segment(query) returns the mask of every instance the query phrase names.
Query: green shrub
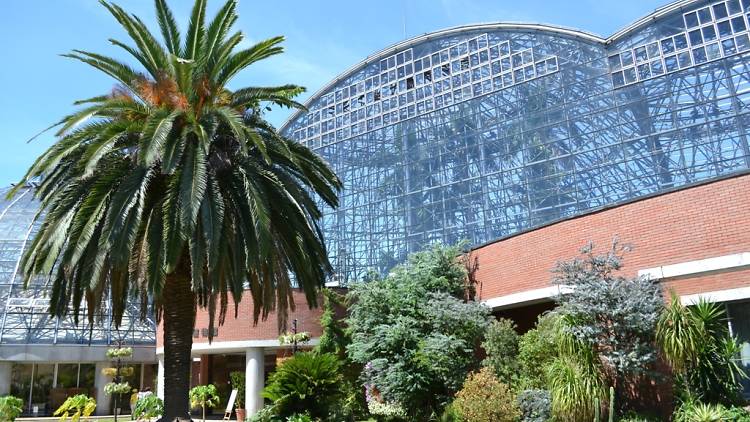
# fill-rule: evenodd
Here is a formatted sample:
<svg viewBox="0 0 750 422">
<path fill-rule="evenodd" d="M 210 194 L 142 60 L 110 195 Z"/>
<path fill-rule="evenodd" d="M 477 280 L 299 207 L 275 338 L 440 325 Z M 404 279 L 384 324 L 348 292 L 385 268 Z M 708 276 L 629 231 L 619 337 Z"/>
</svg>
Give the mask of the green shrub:
<svg viewBox="0 0 750 422">
<path fill-rule="evenodd" d="M 718 422 L 733 421 L 733 419 L 729 419 L 730 415 L 729 411 L 722 404 L 707 404 L 689 401 L 682 404 L 675 412 L 673 416 L 673 422 Z"/>
<path fill-rule="evenodd" d="M 727 409 L 727 414 L 730 420 L 734 422 L 750 422 L 750 412 L 744 408 L 735 406 L 734 406 Z"/>
<path fill-rule="evenodd" d="M 619 422 L 659 422 L 663 420 L 659 418 L 651 416 L 638 414 L 631 411 L 626 414 L 622 417 L 616 420 Z"/>
<path fill-rule="evenodd" d="M 741 381 L 747 376 L 735 358 L 740 352 L 739 342 L 730 335 L 726 321 L 726 313 L 721 305 L 703 300 L 692 306 L 683 306 L 679 298 L 673 293 L 670 304 L 661 315 L 657 328 L 657 341 L 665 357 L 675 371 L 675 382 L 678 397 L 687 402 L 695 401 L 733 405 L 741 402 Z"/>
<path fill-rule="evenodd" d="M 232 388 L 233 389 L 237 390 L 237 395 L 235 401 L 236 406 L 239 410 L 244 408 L 245 391 L 245 373 L 240 371 L 234 371 L 230 373 L 230 380 Z"/>
<path fill-rule="evenodd" d="M 470 374 L 461 390 L 456 394 L 456 398 L 453 404 L 460 417 L 466 422 L 515 422 L 520 416 L 520 411 L 517 405 L 515 398 L 507 385 L 499 381 L 491 368 L 485 367 L 476 373 Z"/>
<path fill-rule="evenodd" d="M 248 418 L 248 422 L 282 422 L 283 420 L 276 415 L 275 411 L 274 406 L 269 406 L 267 405 L 260 410 L 254 415 Z"/>
<path fill-rule="evenodd" d="M 550 420 L 552 416 L 552 405 L 550 392 L 545 390 L 523 390 L 518 396 L 518 403 L 521 414 L 521 422 L 546 422 Z"/>
<path fill-rule="evenodd" d="M 81 418 L 87 418 L 96 410 L 96 400 L 84 394 L 81 394 L 67 398 L 65 402 L 54 412 L 54 416 L 60 416 L 60 420 L 63 421 L 70 417 L 72 422 L 76 422 Z"/>
<path fill-rule="evenodd" d="M 519 386 L 525 389 L 545 389 L 547 384 L 545 377 L 545 367 L 553 361 L 558 354 L 558 329 L 560 314 L 549 312 L 539 316 L 535 328 L 522 335 L 519 340 L 518 353 L 518 361 L 520 366 L 521 378 Z"/>
<path fill-rule="evenodd" d="M 479 366 L 479 344 L 491 320 L 489 309 L 481 303 L 465 299 L 470 295 L 466 264 L 456 257 L 461 255 L 460 248 L 435 245 L 422 252 L 412 254 L 405 264 L 395 267 L 385 278 L 352 285 L 349 295 L 351 305 L 348 322 L 352 335 L 352 342 L 347 351 L 351 360 L 363 366 L 362 382 L 378 391 L 378 402 L 396 405 L 406 411 L 412 420 L 426 420 L 435 415 L 440 415 L 444 407 L 462 386 L 467 374 Z"/>
<path fill-rule="evenodd" d="M 500 318 L 489 326 L 485 335 L 485 341 L 481 344 L 487 355 L 482 364 L 493 369 L 500 381 L 510 385 L 514 385 L 518 378 L 520 366 L 517 359 L 519 343 L 519 336 L 516 330 L 516 326 L 514 322 L 508 319 Z"/>
<path fill-rule="evenodd" d="M 23 402 L 21 399 L 11 395 L 0 397 L 0 421 L 14 421 L 23 411 Z"/>
<path fill-rule="evenodd" d="M 294 414 L 296 415 L 289 416 L 286 420 L 286 422 L 313 422 L 313 420 L 309 415 L 303 414 Z"/>
<path fill-rule="evenodd" d="M 437 418 L 436 422 L 462 422 L 461 416 L 452 403 L 445 406 L 442 414 Z"/>
<path fill-rule="evenodd" d="M 211 384 L 206 385 L 200 385 L 192 388 L 189 392 L 190 405 L 194 408 L 201 408 L 202 412 L 202 420 L 205 421 L 206 409 L 215 407 L 219 402 L 219 398 L 218 391 L 215 385 Z"/>
<path fill-rule="evenodd" d="M 341 394 L 340 389 L 341 376 L 339 372 L 339 362 L 336 356 L 326 353 L 301 352 L 284 361 L 269 377 L 267 384 L 262 393 L 264 397 L 272 401 L 277 415 L 284 417 L 288 417 L 296 414 L 307 413 L 314 418 L 326 418 L 332 405 L 336 403 Z"/>
<path fill-rule="evenodd" d="M 164 411 L 164 405 L 162 400 L 154 394 L 149 394 L 137 400 L 133 409 L 131 417 L 133 419 L 141 420 L 145 419 L 149 420 L 161 416 Z"/>
</svg>

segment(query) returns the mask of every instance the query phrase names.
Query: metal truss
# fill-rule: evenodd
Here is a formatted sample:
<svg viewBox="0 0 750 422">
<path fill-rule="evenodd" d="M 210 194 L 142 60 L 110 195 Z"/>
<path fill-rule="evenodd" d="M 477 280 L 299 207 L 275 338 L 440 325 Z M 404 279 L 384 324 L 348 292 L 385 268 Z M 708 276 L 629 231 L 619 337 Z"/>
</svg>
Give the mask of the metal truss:
<svg viewBox="0 0 750 422">
<path fill-rule="evenodd" d="M 510 52 L 534 50 L 534 57 L 556 57 L 557 71 L 407 118 L 361 134 L 345 136 L 333 130 L 327 139 L 300 138 L 330 163 L 345 183 L 340 209 L 324 211 L 323 226 L 330 257 L 337 270 L 335 280 L 344 283 L 363 279 L 369 271 L 386 272 L 409 253 L 433 242 L 457 242 L 464 239 L 476 245 L 613 204 L 750 169 L 747 134 L 750 117 L 750 53 L 733 54 L 615 87 L 610 57 L 624 50 L 634 53 L 640 47 L 685 31 L 682 10 L 678 10 L 609 44 L 544 30 L 481 29 L 425 38 L 423 42 L 409 45 L 409 56 L 414 62 L 486 35 L 488 46 L 508 44 Z M 323 106 L 320 99 L 379 74 L 381 60 L 402 53 L 390 50 L 384 57 L 370 59 L 362 67 L 310 101 L 311 114 Z M 292 137 L 315 122 L 300 114 L 281 129 Z"/>
<path fill-rule="evenodd" d="M 28 286 L 23 286 L 19 266 L 19 261 L 24 249 L 38 229 L 38 223 L 33 223 L 33 218 L 39 210 L 39 204 L 33 197 L 33 186 L 29 186 L 18 193 L 14 200 L 0 203 L 0 344 L 114 344 L 120 341 L 126 344 L 155 344 L 155 324 L 153 320 L 140 321 L 137 300 L 131 302 L 123 319 L 120 329 L 116 330 L 111 318 L 111 301 L 105 297 L 103 311 L 95 318 L 97 323 L 91 326 L 87 323 L 85 307 L 78 324 L 72 316 L 59 319 L 49 315 L 49 289 L 44 278 L 32 279 Z M 2 197 L 8 192 L 0 189 Z"/>
</svg>

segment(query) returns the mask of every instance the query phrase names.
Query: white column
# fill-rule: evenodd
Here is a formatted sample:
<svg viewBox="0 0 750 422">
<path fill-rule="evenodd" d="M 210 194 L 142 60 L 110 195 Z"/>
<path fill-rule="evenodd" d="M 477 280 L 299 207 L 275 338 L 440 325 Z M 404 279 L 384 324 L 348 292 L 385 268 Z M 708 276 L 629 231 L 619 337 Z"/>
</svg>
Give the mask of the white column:
<svg viewBox="0 0 750 422">
<path fill-rule="evenodd" d="M 264 349 L 260 347 L 255 347 L 246 349 L 246 376 L 245 407 L 247 417 L 252 416 L 260 410 L 264 406 L 261 392 L 264 387 Z"/>
<path fill-rule="evenodd" d="M 157 356 L 158 363 L 157 384 L 156 388 L 157 390 L 157 395 L 160 399 L 164 400 L 164 379 L 165 375 L 164 360 L 164 354 L 162 354 Z"/>
<path fill-rule="evenodd" d="M 96 415 L 110 415 L 110 406 L 111 396 L 104 393 L 104 386 L 111 381 L 110 377 L 106 376 L 102 373 L 102 370 L 111 366 L 111 362 L 97 362 L 95 365 L 95 372 L 96 404 Z"/>
<path fill-rule="evenodd" d="M 12 363 L 8 362 L 0 362 L 0 396 L 4 396 L 10 394 L 10 389 L 12 369 Z"/>
</svg>

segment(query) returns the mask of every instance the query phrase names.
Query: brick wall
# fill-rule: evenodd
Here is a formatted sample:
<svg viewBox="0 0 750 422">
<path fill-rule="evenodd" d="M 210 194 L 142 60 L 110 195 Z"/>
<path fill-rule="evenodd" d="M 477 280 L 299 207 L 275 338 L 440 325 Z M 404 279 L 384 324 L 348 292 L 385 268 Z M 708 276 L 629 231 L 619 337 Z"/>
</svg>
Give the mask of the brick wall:
<svg viewBox="0 0 750 422">
<path fill-rule="evenodd" d="M 253 325 L 253 302 L 250 293 L 246 291 L 239 305 L 237 318 L 234 317 L 234 308 L 230 301 L 229 307 L 224 325 L 217 327 L 219 333 L 214 337 L 213 342 L 252 340 L 275 340 L 279 337 L 277 313 L 272 313 L 265 321 L 259 320 L 257 325 Z M 298 331 L 306 331 L 313 337 L 318 337 L 321 333 L 319 322 L 322 311 L 323 298 L 319 299 L 319 308 L 309 309 L 303 292 L 295 291 L 293 295 L 297 310 L 289 313 L 288 324 L 290 331 L 293 318 L 298 320 Z M 199 309 L 196 319 L 195 329 L 199 330 L 199 337 L 193 339 L 194 343 L 208 343 L 208 337 L 204 335 L 203 329 L 208 328 L 209 315 L 207 311 Z M 161 347 L 163 343 L 163 334 L 160 325 L 157 329 L 157 347 Z"/>
<path fill-rule="evenodd" d="M 632 244 L 633 250 L 625 256 L 625 273 L 633 274 L 642 269 L 750 251 L 750 175 L 744 175 L 672 192 L 560 222 L 480 247 L 473 252 L 479 259 L 479 268 L 476 275 L 480 283 L 482 300 L 549 286 L 552 278 L 551 270 L 558 260 L 565 260 L 578 256 L 578 250 L 590 240 L 596 242 L 598 250 L 606 251 L 615 235 L 624 243 Z M 664 284 L 681 294 L 688 294 L 746 286 L 750 286 L 750 269 L 671 280 Z"/>
</svg>

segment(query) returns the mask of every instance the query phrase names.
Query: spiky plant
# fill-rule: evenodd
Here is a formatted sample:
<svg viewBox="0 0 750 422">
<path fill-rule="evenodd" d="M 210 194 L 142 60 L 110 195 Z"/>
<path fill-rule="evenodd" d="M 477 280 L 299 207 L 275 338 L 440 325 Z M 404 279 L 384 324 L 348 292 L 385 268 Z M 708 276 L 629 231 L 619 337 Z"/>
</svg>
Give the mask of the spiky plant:
<svg viewBox="0 0 750 422">
<path fill-rule="evenodd" d="M 227 1 L 212 20 L 206 20 L 206 0 L 196 0 L 184 38 L 165 0 L 154 1 L 163 42 L 159 42 L 140 19 L 112 3 L 100 1 L 131 37 L 133 45 L 111 40 L 140 63 L 141 71 L 115 58 L 76 49 L 66 56 L 84 62 L 114 78 L 118 84 L 110 93 L 74 103 L 82 107 L 57 123 L 56 141 L 32 166 L 18 186 L 35 179 L 41 180 L 36 193 L 41 202 L 44 222 L 21 260 L 26 280 L 38 275 L 49 277 L 52 288 L 50 313 L 59 317 L 71 313 L 77 318 L 84 302 L 92 324 L 105 296 L 112 300 L 114 323 L 119 326 L 129 296 L 140 296 L 143 312 L 152 304 L 164 328 L 165 376 L 165 420 L 187 417 L 192 335 L 197 306 L 209 308 L 212 326 L 217 316 L 222 323 L 230 297 L 237 306 L 247 285 L 251 289 L 255 321 L 276 309 L 282 317 L 291 303 L 292 279 L 305 292 L 308 304 L 315 305 L 317 290 L 330 270 L 318 222 L 321 215 L 315 196 L 335 208 L 341 183 L 325 162 L 307 148 L 282 137 L 261 113 L 269 105 L 302 108 L 293 98 L 305 89 L 295 85 L 228 90 L 227 83 L 240 71 L 261 60 L 281 53 L 283 37 L 275 37 L 241 50 L 242 32 L 231 32 L 236 19 L 236 0 Z"/>
</svg>

